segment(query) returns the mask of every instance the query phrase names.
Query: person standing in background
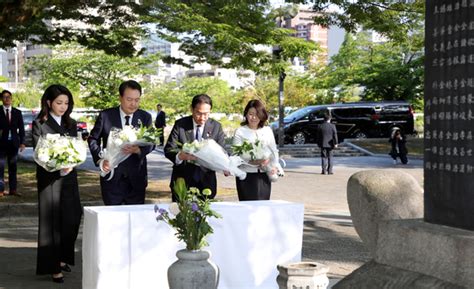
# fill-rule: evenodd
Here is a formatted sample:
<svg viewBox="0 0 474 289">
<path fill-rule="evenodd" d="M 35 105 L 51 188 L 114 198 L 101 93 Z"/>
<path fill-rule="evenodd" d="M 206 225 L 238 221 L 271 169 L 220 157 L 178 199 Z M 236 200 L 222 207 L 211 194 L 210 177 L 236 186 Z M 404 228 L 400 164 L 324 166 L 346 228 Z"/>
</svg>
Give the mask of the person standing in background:
<svg viewBox="0 0 474 289">
<path fill-rule="evenodd" d="M 162 133 L 160 137 L 160 145 L 163 146 L 164 146 L 164 129 L 166 126 L 166 115 L 165 113 L 162 109 L 162 105 L 161 104 L 157 104 L 156 109 L 157 107 L 157 114 L 155 122 L 155 127 L 158 129 L 162 129 Z"/>
<path fill-rule="evenodd" d="M 402 134 L 401 130 L 397 128 L 397 129 L 393 130 L 393 131 L 389 139 L 390 144 L 391 142 L 391 148 L 392 146 L 390 153 L 389 153 L 393 160 L 393 164 L 397 164 L 397 158 L 400 158 L 401 163 L 407 165 L 408 161 L 407 157 L 408 151 L 406 147 L 406 139 L 405 135 Z"/>
<path fill-rule="evenodd" d="M 25 141 L 25 134 L 23 118 L 21 111 L 12 107 L 12 93 L 7 90 L 3 90 L 1 94 L 3 104 L 0 108 L 0 197 L 6 195 L 5 188 L 4 173 L 6 160 L 8 164 L 8 172 L 9 194 L 18 196 L 22 195 L 17 190 L 17 167 L 18 151 L 22 152 L 25 148 L 24 139 Z"/>
<path fill-rule="evenodd" d="M 324 115 L 324 122 L 318 126 L 317 133 L 317 142 L 319 147 L 321 151 L 321 160 L 322 170 L 321 174 L 326 174 L 333 175 L 333 164 L 332 157 L 333 159 L 333 154 L 332 150 L 337 147 L 338 143 L 337 131 L 335 125 L 331 123 L 331 116 L 328 110 Z"/>
</svg>

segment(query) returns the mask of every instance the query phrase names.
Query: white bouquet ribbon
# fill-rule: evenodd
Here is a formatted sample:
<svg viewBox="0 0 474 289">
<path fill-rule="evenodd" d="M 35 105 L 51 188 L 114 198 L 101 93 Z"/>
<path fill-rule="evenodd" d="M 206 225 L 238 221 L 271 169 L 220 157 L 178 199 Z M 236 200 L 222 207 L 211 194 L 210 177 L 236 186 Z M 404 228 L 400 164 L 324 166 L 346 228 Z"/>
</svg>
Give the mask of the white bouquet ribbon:
<svg viewBox="0 0 474 289">
<path fill-rule="evenodd" d="M 62 136 L 59 134 L 47 134 L 44 136 L 40 136 L 35 148 L 33 157 L 36 163 L 45 169 L 46 171 L 51 172 L 75 167 L 81 164 L 86 160 L 87 154 L 87 144 L 81 139 L 76 137 Z"/>
<path fill-rule="evenodd" d="M 197 164 L 211 170 L 220 172 L 227 171 L 242 180 L 246 178 L 246 172 L 242 171 L 239 167 L 242 163 L 242 159 L 240 157 L 234 156 L 229 157 L 227 153 L 215 140 L 211 139 L 205 139 L 200 142 L 196 141 L 189 143 L 183 144 L 182 151 L 193 155 L 197 157 Z"/>
<path fill-rule="evenodd" d="M 122 129 L 116 128 L 112 128 L 109 134 L 106 147 L 99 153 L 100 163 L 99 161 L 100 175 L 103 177 L 107 176 L 110 172 L 110 176 L 106 179 L 109 181 L 114 177 L 114 169 L 118 167 L 118 165 L 127 159 L 132 154 L 125 153 L 121 150 L 126 146 L 131 145 L 143 146 L 159 144 L 159 137 L 158 135 L 151 137 L 147 134 L 147 128 L 142 128 L 138 129 L 131 126 L 126 126 Z M 103 163 L 104 159 L 108 161 L 110 170 L 109 172 L 104 172 Z M 142 135 L 146 135 L 146 139 L 141 138 Z"/>
</svg>

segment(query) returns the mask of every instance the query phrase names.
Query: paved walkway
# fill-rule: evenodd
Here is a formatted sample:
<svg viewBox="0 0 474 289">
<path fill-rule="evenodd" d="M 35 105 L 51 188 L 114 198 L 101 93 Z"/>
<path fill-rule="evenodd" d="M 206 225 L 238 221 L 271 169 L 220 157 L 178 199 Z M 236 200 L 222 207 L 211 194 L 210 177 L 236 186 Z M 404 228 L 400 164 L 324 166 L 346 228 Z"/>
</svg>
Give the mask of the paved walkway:
<svg viewBox="0 0 474 289">
<path fill-rule="evenodd" d="M 352 174 L 361 170 L 376 169 L 387 169 L 402 170 L 412 175 L 422 184 L 423 179 L 422 160 L 411 160 L 409 165 L 393 165 L 391 160 L 387 157 L 349 157 L 347 158 L 336 158 L 335 175 L 320 175 L 320 158 L 292 159 L 287 159 L 286 176 L 277 182 L 272 184 L 272 200 L 281 199 L 305 204 L 305 220 L 303 244 L 303 260 L 309 260 L 324 263 L 330 267 L 329 276 L 333 281 L 342 278 L 370 259 L 368 252 L 363 246 L 352 225 L 346 199 L 346 187 L 347 181 Z M 77 251 L 76 255 L 77 265 L 73 268 L 73 272 L 66 275 L 66 283 L 62 285 L 57 285 L 51 282 L 48 276 L 35 276 L 37 219 L 31 216 L 19 218 L 0 218 L 0 285 L 0 289 L 39 288 L 37 289 L 56 288 L 81 289 L 81 235 L 76 245 Z M 171 165 L 160 152 L 155 152 L 149 156 L 149 174 L 151 179 L 168 180 L 171 170 Z M 236 184 L 234 178 L 217 175 L 220 186 L 234 188 Z M 83 168 L 96 169 L 90 161 L 84 164 Z M 227 196 L 226 200 L 237 200 L 236 196 Z M 32 152 L 25 152 L 26 157 Z"/>
</svg>

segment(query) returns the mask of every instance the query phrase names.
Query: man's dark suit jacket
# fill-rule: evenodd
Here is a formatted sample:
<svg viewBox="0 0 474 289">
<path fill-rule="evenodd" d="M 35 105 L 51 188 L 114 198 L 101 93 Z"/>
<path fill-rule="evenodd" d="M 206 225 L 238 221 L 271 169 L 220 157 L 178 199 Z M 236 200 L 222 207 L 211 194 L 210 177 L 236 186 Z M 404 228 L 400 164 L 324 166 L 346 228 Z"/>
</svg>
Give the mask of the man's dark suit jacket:
<svg viewBox="0 0 474 289">
<path fill-rule="evenodd" d="M 179 151 L 179 147 L 178 142 L 182 144 L 194 141 L 195 137 L 193 131 L 193 123 L 192 116 L 187 116 L 176 121 L 164 149 L 165 155 L 173 164 L 173 168 L 170 185 L 171 189 L 173 188 L 174 182 L 177 178 L 181 177 L 184 178 L 188 187 L 196 187 L 201 190 L 205 188 L 211 189 L 212 193 L 211 198 L 215 197 L 217 190 L 217 184 L 215 171 L 212 171 L 185 161 L 178 165 L 175 164 L 176 156 Z M 202 139 L 214 139 L 217 143 L 223 147 L 225 146 L 224 134 L 220 123 L 212 119 L 208 119 L 204 126 L 202 133 Z M 197 182 L 194 177 L 196 170 L 200 170 L 201 179 Z M 173 200 L 175 200 L 175 194 L 172 194 Z"/>
<path fill-rule="evenodd" d="M 109 175 L 101 178 L 101 186 L 103 199 L 106 205 L 123 203 L 130 204 L 143 203 L 145 196 L 145 189 L 147 185 L 147 164 L 146 155 L 152 151 L 153 146 L 140 146 L 141 154 L 133 154 L 115 168 L 113 178 L 107 182 Z M 98 117 L 88 139 L 89 146 L 94 162 L 97 166 L 100 159 L 99 154 L 103 148 L 106 148 L 109 134 L 112 128 L 122 128 L 119 106 L 102 111 Z M 152 125 L 152 119 L 150 114 L 145 111 L 139 109 L 133 115 L 131 125 L 137 127 L 141 124 L 148 127 Z M 125 179 L 129 180 L 130 188 L 124 191 L 123 188 L 118 188 L 120 179 Z"/>
<path fill-rule="evenodd" d="M 158 128 L 162 128 L 166 126 L 166 116 L 165 112 L 161 110 L 157 115 L 156 118 L 155 123 L 155 127 Z"/>
<path fill-rule="evenodd" d="M 333 148 L 338 144 L 338 140 L 336 127 L 333 123 L 324 122 L 318 126 L 317 141 L 319 147 L 322 148 Z"/>
<path fill-rule="evenodd" d="M 22 115 L 21 111 L 13 107 L 10 112 L 11 118 L 10 124 L 8 121 L 4 111 L 4 107 L 0 105 L 0 149 L 5 149 L 7 144 L 9 132 L 11 132 L 12 142 L 15 148 L 19 148 L 20 144 L 24 144 L 25 135 L 24 124 Z"/>
</svg>

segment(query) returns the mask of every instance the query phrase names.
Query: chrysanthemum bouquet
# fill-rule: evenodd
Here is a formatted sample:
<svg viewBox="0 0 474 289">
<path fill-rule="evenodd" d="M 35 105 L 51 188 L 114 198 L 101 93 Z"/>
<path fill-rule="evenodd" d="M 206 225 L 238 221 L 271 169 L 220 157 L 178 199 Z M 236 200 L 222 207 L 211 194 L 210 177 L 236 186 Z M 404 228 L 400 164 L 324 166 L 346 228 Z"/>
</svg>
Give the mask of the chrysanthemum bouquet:
<svg viewBox="0 0 474 289">
<path fill-rule="evenodd" d="M 197 164 L 211 170 L 216 171 L 225 171 L 229 172 L 233 175 L 238 177 L 242 180 L 246 178 L 246 173 L 237 167 L 243 162 L 240 158 L 232 156 L 230 158 L 227 153 L 215 140 L 211 139 L 203 139 L 200 143 L 196 139 L 192 142 L 183 144 L 181 150 L 186 153 L 191 154 L 197 157 L 196 165 Z"/>
<path fill-rule="evenodd" d="M 211 209 L 210 204 L 214 201 L 205 197 L 211 194 L 210 189 L 205 189 L 201 192 L 196 188 L 192 187 L 188 189 L 183 178 L 178 178 L 174 185 L 174 191 L 177 195 L 177 203 L 172 203 L 169 208 L 169 211 L 156 205 L 154 208 L 157 214 L 156 219 L 158 222 L 163 221 L 176 229 L 176 235 L 178 239 L 185 242 L 187 250 L 198 250 L 207 245 L 206 236 L 213 233 L 213 229 L 208 222 L 209 217 L 222 218 L 219 214 Z"/>
<path fill-rule="evenodd" d="M 238 144 L 232 145 L 232 150 L 234 154 L 242 158 L 244 163 L 249 166 L 258 167 L 265 171 L 272 182 L 275 182 L 279 177 L 284 176 L 284 172 L 282 167 L 279 163 L 278 153 L 269 146 L 257 139 L 257 140 L 253 142 L 248 140 L 244 140 L 241 144 L 237 145 Z"/>
<path fill-rule="evenodd" d="M 34 158 L 35 162 L 49 172 L 57 171 L 63 169 L 72 168 L 81 164 L 86 160 L 87 152 L 87 145 L 82 139 L 74 137 L 62 136 L 59 134 L 48 134 L 40 137 L 34 151 Z"/>
<path fill-rule="evenodd" d="M 108 180 L 113 179 L 113 171 L 119 164 L 127 159 L 131 155 L 123 152 L 122 149 L 127 145 L 136 145 L 140 146 L 155 145 L 160 145 L 160 137 L 162 133 L 162 129 L 157 129 L 153 127 L 147 127 L 142 125 L 138 128 L 131 126 L 125 126 L 121 129 L 117 128 L 111 128 L 107 142 L 107 147 L 101 152 L 100 157 L 103 159 L 108 161 L 111 172 Z M 105 176 L 109 173 L 105 173 L 101 166 L 101 175 Z"/>
</svg>

